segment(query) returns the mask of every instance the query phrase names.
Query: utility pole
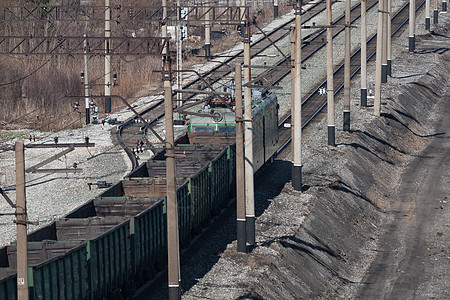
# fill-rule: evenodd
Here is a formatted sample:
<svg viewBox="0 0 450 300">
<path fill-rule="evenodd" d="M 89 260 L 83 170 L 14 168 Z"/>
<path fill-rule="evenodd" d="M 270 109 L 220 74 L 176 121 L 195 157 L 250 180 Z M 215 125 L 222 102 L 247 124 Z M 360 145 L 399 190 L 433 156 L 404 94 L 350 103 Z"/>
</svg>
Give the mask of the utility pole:
<svg viewBox="0 0 450 300">
<path fill-rule="evenodd" d="M 28 272 L 27 249 L 27 216 L 26 201 L 25 178 L 25 166 L 24 145 L 23 141 L 16 141 L 15 145 L 16 175 L 16 213 L 17 235 L 17 290 L 18 300 L 29 300 L 28 281 Z"/>
<path fill-rule="evenodd" d="M 168 55 L 164 57 L 163 66 L 165 117 L 165 125 L 166 135 L 165 139 L 166 157 L 167 199 L 167 230 L 168 252 L 168 278 L 169 300 L 181 300 L 180 275 L 179 244 L 178 223 L 178 215 L 176 189 L 176 182 L 175 171 L 176 171 L 174 151 L 173 109 L 172 98 L 170 57 Z"/>
<path fill-rule="evenodd" d="M 382 16 L 384 9 L 384 0 L 379 1 L 377 32 L 376 57 L 376 67 L 375 80 L 374 103 L 374 112 L 375 116 L 380 116 L 381 104 L 381 79 L 382 57 L 382 48 L 383 44 L 382 42 L 383 36 L 382 31 L 383 33 L 383 16 Z"/>
<path fill-rule="evenodd" d="M 236 191 L 237 225 L 237 252 L 246 252 L 246 232 L 245 187 L 244 157 L 244 140 L 243 123 L 242 90 L 242 72 L 240 64 L 236 64 L 235 69 L 235 111 L 236 133 Z"/>
<path fill-rule="evenodd" d="M 431 25 L 430 16 L 430 4 L 431 0 L 426 0 L 425 5 L 425 30 L 430 30 L 430 23 Z"/>
<path fill-rule="evenodd" d="M 161 28 L 162 30 L 162 34 L 161 34 L 163 38 L 167 38 L 167 0 L 162 0 L 162 5 L 163 9 L 162 16 L 162 24 Z M 164 55 L 168 55 L 168 44 L 169 43 L 165 44 L 162 53 Z"/>
<path fill-rule="evenodd" d="M 251 80 L 251 71 L 250 67 L 251 63 L 250 52 L 250 24 L 246 17 L 245 19 L 244 32 L 244 81 L 245 85 L 244 92 L 245 120 L 249 120 L 245 124 L 245 186 L 246 208 L 246 232 L 247 242 L 251 245 L 255 245 L 255 216 L 254 193 L 254 180 L 253 149 L 253 135 L 251 89 L 248 85 Z"/>
<path fill-rule="evenodd" d="M 392 41 L 391 16 L 392 4 L 392 0 L 386 0 L 388 8 L 387 9 L 387 59 L 387 75 L 391 76 L 392 74 Z"/>
<path fill-rule="evenodd" d="M 367 46 L 366 13 L 366 0 L 361 0 L 361 104 L 360 102 L 361 107 L 367 107 Z"/>
<path fill-rule="evenodd" d="M 110 2 L 109 0 L 105 0 L 105 57 L 105 72 L 104 76 L 105 86 L 105 113 L 111 113 L 111 64 L 110 45 L 110 41 L 107 39 L 111 37 L 111 29 L 110 25 L 111 15 Z"/>
<path fill-rule="evenodd" d="M 88 51 L 87 46 L 88 48 L 87 41 L 87 36 L 88 35 L 84 34 L 85 39 L 84 42 L 84 75 L 82 79 L 84 80 L 85 103 L 86 119 L 86 124 L 87 126 L 90 122 L 90 110 L 89 105 L 90 107 L 89 94 L 89 90 L 88 69 L 88 60 L 87 53 Z"/>
<path fill-rule="evenodd" d="M 331 25 L 332 21 L 332 15 L 331 0 L 326 0 L 327 27 L 326 31 L 327 43 L 326 47 L 327 55 L 327 103 L 328 141 L 328 145 L 332 146 L 336 146 L 335 141 L 335 130 L 334 91 L 333 61 L 333 52 L 332 29 Z"/>
<path fill-rule="evenodd" d="M 351 0 L 346 0 L 345 19 L 345 48 L 344 71 L 344 104 L 343 111 L 343 131 L 350 131 L 350 91 L 351 87 L 350 76 L 350 50 L 351 52 L 350 43 L 351 23 L 350 19 L 351 7 Z"/>
<path fill-rule="evenodd" d="M 434 0 L 434 9 L 433 13 L 434 19 L 433 24 L 438 24 L 438 1 L 436 0 Z"/>
<path fill-rule="evenodd" d="M 409 52 L 414 52 L 415 48 L 415 0 L 410 0 L 409 3 Z"/>
<path fill-rule="evenodd" d="M 205 7 L 207 11 L 205 17 L 205 55 L 207 59 L 210 59 L 211 57 L 211 46 L 210 41 L 211 31 L 210 12 L 210 0 L 206 0 L 205 5 Z"/>
<path fill-rule="evenodd" d="M 290 29 L 291 29 L 290 33 L 291 49 L 291 137 L 294 137 L 294 121 L 295 117 L 294 115 L 296 99 L 295 87 L 296 71 L 295 63 L 296 57 L 296 30 L 295 25 L 292 25 Z M 295 151 L 294 144 L 293 140 L 291 143 L 291 150 L 292 156 Z"/>
<path fill-rule="evenodd" d="M 177 38 L 176 36 L 177 54 L 177 70 L 182 70 L 182 42 L 183 36 L 182 38 L 181 22 L 182 18 L 181 13 L 181 0 L 177 0 L 177 23 L 176 32 Z M 177 72 L 177 88 L 178 90 L 182 90 L 182 72 Z M 177 93 L 177 107 L 181 107 L 182 103 L 182 93 Z M 179 117 L 179 115 L 177 119 L 181 119 Z"/>
<path fill-rule="evenodd" d="M 386 84 L 387 80 L 387 17 L 388 15 L 385 10 L 382 15 L 383 19 L 382 36 L 383 36 L 382 43 L 382 77 L 381 82 Z M 389 0 L 382 0 L 380 1 L 384 1 L 384 7 L 386 11 L 387 9 L 387 1 Z"/>
<path fill-rule="evenodd" d="M 294 151 L 292 154 L 293 158 L 292 175 L 292 184 L 294 189 L 298 191 L 302 191 L 302 165 L 301 132 L 302 128 L 301 103 L 302 99 L 301 86 L 301 46 L 302 42 L 301 35 L 301 0 L 296 0 L 295 7 L 295 47 L 295 86 L 294 90 L 296 103 L 293 109 L 294 123 L 293 122 L 294 132 L 292 140 L 294 144 Z"/>
<path fill-rule="evenodd" d="M 278 0 L 273 0 L 274 8 L 274 19 L 278 17 Z"/>
</svg>

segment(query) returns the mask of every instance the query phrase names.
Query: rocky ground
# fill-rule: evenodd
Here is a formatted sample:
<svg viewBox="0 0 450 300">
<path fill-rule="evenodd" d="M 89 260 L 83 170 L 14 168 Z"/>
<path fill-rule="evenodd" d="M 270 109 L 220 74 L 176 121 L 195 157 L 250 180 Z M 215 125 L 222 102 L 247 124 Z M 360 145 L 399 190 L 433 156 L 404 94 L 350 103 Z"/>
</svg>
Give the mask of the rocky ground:
<svg viewBox="0 0 450 300">
<path fill-rule="evenodd" d="M 64 215 L 100 193 L 95 185 L 89 190 L 88 183 L 95 183 L 100 180 L 113 183 L 119 181 L 131 168 L 131 163 L 121 147 L 112 143 L 111 138 L 111 125 L 104 124 L 104 127 L 87 127 L 80 129 L 54 133 L 36 132 L 28 130 L 9 131 L 16 137 L 2 144 L 4 148 L 12 148 L 15 139 L 25 139 L 30 135 L 40 138 L 35 142 L 26 140 L 25 145 L 35 143 L 54 143 L 54 138 L 58 137 L 58 143 L 84 143 L 85 137 L 89 137 L 89 141 L 96 144 L 94 148 L 78 148 L 53 162 L 42 168 L 72 168 L 74 162 L 78 164 L 79 173 L 26 173 L 26 187 L 28 218 L 31 221 L 39 221 L 39 226 L 30 225 L 27 230 L 31 231 L 48 224 Z M 0 179 L 1 187 L 15 203 L 15 165 L 14 150 L 0 150 Z M 65 149 L 25 149 L 25 169 L 33 166 L 64 150 Z M 16 227 L 13 222 L 14 216 L 0 216 L 0 246 L 15 240 Z M 0 212 L 5 213 L 15 212 L 2 197 L 0 201 Z"/>
<path fill-rule="evenodd" d="M 432 198 L 430 203 L 420 204 L 423 193 L 411 193 L 404 197 L 409 188 L 405 183 L 412 180 L 412 191 L 420 191 L 421 177 L 407 177 L 416 171 L 414 165 L 421 167 L 420 158 L 440 159 L 432 149 L 448 150 L 448 144 L 436 145 L 436 139 L 448 140 L 448 132 L 439 127 L 440 121 L 448 114 L 449 92 L 449 15 L 440 15 L 440 26 L 431 28 L 436 32 L 432 36 L 423 31 L 424 15 L 419 14 L 418 19 L 417 52 L 409 54 L 407 32 L 398 40 L 394 41 L 393 56 L 393 75 L 383 87 L 382 118 L 375 118 L 372 106 L 363 109 L 359 107 L 359 77 L 353 81 L 352 96 L 352 132 L 342 132 L 342 102 L 336 104 L 337 147 L 327 147 L 326 142 L 326 120 L 317 122 L 304 131 L 303 157 L 304 165 L 304 192 L 293 191 L 290 182 L 290 154 L 286 153 L 264 170 L 255 185 L 257 224 L 257 245 L 247 254 L 236 253 L 234 204 L 202 235 L 190 249 L 184 251 L 182 273 L 183 299 L 376 299 L 382 297 L 393 299 L 402 294 L 402 282 L 413 282 L 407 289 L 416 291 L 409 299 L 443 299 L 450 298 L 446 289 L 449 285 L 449 230 L 448 189 L 449 175 L 443 159 L 440 163 L 443 169 L 438 173 L 439 165 L 423 163 L 447 189 L 436 193 L 426 191 Z M 79 174 L 27 175 L 28 202 L 31 221 L 39 218 L 42 224 L 48 223 L 97 194 L 98 190 L 88 191 L 87 183 L 102 179 L 113 182 L 119 180 L 129 169 L 128 161 L 122 152 L 111 143 L 109 129 L 58 133 L 61 142 L 82 142 L 85 135 L 98 145 L 95 149 L 72 152 L 54 164 L 59 167 L 77 162 L 86 170 Z M 0 152 L 1 184 L 14 199 L 14 162 L 10 152 Z M 407 251 L 411 245 L 404 241 L 418 236 L 424 236 L 418 249 L 428 257 L 414 261 L 425 266 L 416 270 L 402 267 L 413 255 Z M 14 226 L 10 217 L 1 217 L 0 222 L 2 236 L 1 245 L 14 239 Z M 164 273 L 160 279 L 148 287 L 154 299 L 167 299 Z M 48 153 L 27 151 L 27 167 L 46 158 Z M 416 212 L 428 206 L 434 209 L 431 220 L 424 217 L 416 220 Z M 384 281 L 377 281 L 381 274 L 376 270 L 386 267 L 377 263 L 385 259 L 394 267 L 382 274 Z M 407 231 L 407 225 L 399 225 L 406 220 L 410 221 L 410 227 L 419 228 L 420 222 L 427 225 L 423 231 Z M 371 290 L 387 290 L 384 295 L 371 294 L 370 288 L 375 282 L 379 287 Z M 418 203 L 406 212 L 397 203 Z M 374 66 L 372 62 L 368 67 L 369 82 L 373 82 Z M 137 299 L 149 299 L 148 290 L 143 289 Z M 52 142 L 55 135 L 43 133 L 43 141 Z M 0 201 L 0 211 L 12 211 L 4 201 Z M 423 277 L 405 277 L 405 273 L 424 273 Z M 54 206 L 61 206 L 61 212 L 53 213 Z M 105 159 L 114 162 L 104 167 Z M 44 203 L 35 201 L 46 196 Z M 19 133 L 23 137 L 30 132 Z M 387 248 L 390 241 L 396 242 Z"/>
<path fill-rule="evenodd" d="M 337 103 L 337 147 L 326 146 L 326 119 L 314 124 L 304 131 L 303 155 L 304 167 L 304 192 L 294 191 L 290 183 L 290 154 L 281 157 L 263 172 L 255 184 L 255 195 L 257 218 L 257 244 L 246 254 L 236 253 L 234 205 L 185 253 L 181 269 L 183 299 L 447 299 L 450 280 L 448 270 L 450 266 L 448 188 L 448 123 L 450 64 L 449 17 L 441 14 L 440 26 L 433 27 L 433 34 L 427 34 L 418 24 L 417 51 L 409 54 L 407 32 L 394 42 L 393 74 L 383 86 L 382 117 L 374 117 L 372 103 L 366 108 L 359 108 L 359 84 L 356 78 L 352 89 L 352 132 L 342 132 L 342 102 Z M 165 299 L 167 290 L 164 274 L 160 280 L 142 290 L 137 299 Z M 369 74 L 375 74 L 373 62 L 368 69 Z M 423 14 L 416 18 L 422 21 Z"/>
</svg>

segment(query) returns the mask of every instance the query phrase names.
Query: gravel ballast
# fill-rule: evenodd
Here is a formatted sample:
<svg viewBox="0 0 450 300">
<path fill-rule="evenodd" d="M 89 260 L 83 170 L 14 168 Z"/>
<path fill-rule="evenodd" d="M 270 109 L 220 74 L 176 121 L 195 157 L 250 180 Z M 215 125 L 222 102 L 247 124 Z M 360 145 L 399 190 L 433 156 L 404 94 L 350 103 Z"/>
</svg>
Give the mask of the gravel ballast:
<svg viewBox="0 0 450 300">
<path fill-rule="evenodd" d="M 393 200 L 403 169 L 430 141 L 425 137 L 434 133 L 433 126 L 439 116 L 438 104 L 445 91 L 442 87 L 449 83 L 448 55 L 431 52 L 420 56 L 422 36 L 417 37 L 418 54 L 408 54 L 407 49 L 407 34 L 394 47 L 393 75 L 383 87 L 382 118 L 374 118 L 371 108 L 359 109 L 359 79 L 355 78 L 352 90 L 352 129 L 350 133 L 342 132 L 341 102 L 336 105 L 337 148 L 326 147 L 326 119 L 314 124 L 304 131 L 304 192 L 294 191 L 290 184 L 290 154 L 283 156 L 264 171 L 255 187 L 257 222 L 257 246 L 248 254 L 236 254 L 234 215 L 231 211 L 229 218 L 220 221 L 218 230 L 200 241 L 190 255 L 184 258 L 182 268 L 183 299 L 348 299 L 354 296 L 369 265 L 379 251 L 377 243 L 384 224 L 392 221 L 393 216 L 386 211 Z M 82 142 L 85 135 L 99 146 L 89 152 L 73 152 L 57 162 L 58 166 L 80 163 L 79 167 L 85 169 L 82 174 L 27 175 L 29 202 L 30 220 L 40 219 L 41 225 L 47 224 L 98 194 L 99 190 L 88 191 L 86 183 L 101 180 L 116 182 L 129 170 L 128 159 L 110 143 L 109 130 L 102 133 L 58 133 L 61 142 Z M 10 151 L 1 153 L 2 185 L 14 199 L 13 185 L 14 181 L 13 158 Z M 13 240 L 15 228 L 11 217 L 1 217 L 3 245 Z M 34 164 L 52 153 L 27 154 L 27 164 Z M 154 299 L 165 299 L 167 286 L 154 287 Z M 448 39 L 423 35 L 438 45 L 448 43 Z M 3 201 L 0 205 L 1 211 L 12 211 Z M 374 74 L 374 64 L 368 66 L 370 74 Z M 448 25 L 448 17 L 442 16 L 440 20 Z M 53 142 L 53 135 L 48 135 L 46 141 Z M 55 212 L 54 207 L 62 208 Z M 419 73 L 423 75 L 409 77 Z"/>
<path fill-rule="evenodd" d="M 449 63 L 449 53 L 432 52 L 437 48 L 448 48 L 448 17 L 444 16 L 433 37 L 418 27 L 417 44 L 417 53 L 407 53 L 407 31 L 394 43 L 393 75 L 383 87 L 382 118 L 375 117 L 370 102 L 369 108 L 359 109 L 359 90 L 358 77 L 353 81 L 352 96 L 352 132 L 342 132 L 342 103 L 337 103 L 337 147 L 333 148 L 326 145 L 326 119 L 311 126 L 304 131 L 303 157 L 304 161 L 304 192 L 292 190 L 289 171 L 289 155 L 283 160 L 279 160 L 265 170 L 255 186 L 255 195 L 257 218 L 257 246 L 248 254 L 236 253 L 234 216 L 220 224 L 217 234 L 204 236 L 205 241 L 195 246 L 196 252 L 188 257 L 182 266 L 183 299 L 354 299 L 362 285 L 365 273 L 381 251 L 377 242 L 397 216 L 390 206 L 395 203 L 403 172 L 411 161 L 429 144 L 434 135 L 434 125 L 442 118 L 441 107 L 448 101 Z M 445 298 L 448 276 L 433 276 L 434 268 L 426 267 L 429 282 L 423 283 L 424 289 L 423 299 L 430 294 L 430 287 L 435 288 L 432 295 L 437 299 Z M 152 299 L 163 299 L 166 286 L 162 286 Z M 448 258 L 435 267 L 438 271 L 449 266 Z M 447 234 L 433 249 L 449 243 Z M 446 226 L 444 217 L 434 227 L 441 228 Z M 217 240 L 229 239 L 230 243 L 217 245 Z M 374 74 L 373 62 L 369 67 L 369 73 Z M 447 211 L 449 207 L 442 202 Z"/>
</svg>

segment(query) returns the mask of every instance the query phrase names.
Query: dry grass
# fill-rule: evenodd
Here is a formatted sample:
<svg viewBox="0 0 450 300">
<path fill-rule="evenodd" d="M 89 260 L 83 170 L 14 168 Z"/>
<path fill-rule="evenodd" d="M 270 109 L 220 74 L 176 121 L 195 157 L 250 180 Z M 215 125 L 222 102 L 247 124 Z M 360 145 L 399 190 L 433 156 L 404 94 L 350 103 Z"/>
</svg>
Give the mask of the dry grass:
<svg viewBox="0 0 450 300">
<path fill-rule="evenodd" d="M 83 70 L 83 56 L 67 57 L 15 57 L 2 57 L 0 67 L 3 71 L 0 75 L 0 129 L 19 128 L 25 127 L 43 130 L 58 130 L 82 126 L 84 122 L 84 98 L 77 98 L 84 95 L 84 88 L 81 83 L 80 74 Z M 112 57 L 112 73 L 118 76 L 117 84 L 112 87 L 111 95 L 119 95 L 125 98 L 130 102 L 139 97 L 162 90 L 161 74 L 153 71 L 159 71 L 161 66 L 160 58 L 154 57 L 137 58 L 133 57 Z M 100 56 L 89 57 L 89 74 L 90 94 L 99 107 L 100 113 L 104 112 L 104 104 L 101 97 L 104 93 L 104 58 Z M 235 27 L 224 27 L 227 36 L 218 40 L 213 40 L 212 47 L 212 54 L 222 53 L 243 40 L 237 32 Z M 194 65 L 206 62 L 204 56 L 203 41 L 195 43 L 184 43 L 191 48 L 201 49 L 197 57 L 189 53 L 184 57 L 183 68 L 188 69 Z M 261 2 L 253 8 L 260 28 L 273 19 L 273 6 L 266 2 L 263 7 Z M 36 35 L 39 30 L 48 31 L 48 28 L 23 27 L 17 28 L 4 26 L 0 30 L 11 34 L 16 30 L 23 32 L 31 29 Z M 112 98 L 112 110 L 115 111 L 124 107 L 123 102 L 116 98 Z M 280 3 L 279 9 L 280 13 L 291 8 Z M 73 104 L 78 101 L 81 105 L 79 111 L 73 110 Z M 212 30 L 221 30 L 221 26 L 215 26 Z M 202 35 L 201 27 L 196 31 Z M 56 30 L 64 30 L 63 27 Z"/>
</svg>

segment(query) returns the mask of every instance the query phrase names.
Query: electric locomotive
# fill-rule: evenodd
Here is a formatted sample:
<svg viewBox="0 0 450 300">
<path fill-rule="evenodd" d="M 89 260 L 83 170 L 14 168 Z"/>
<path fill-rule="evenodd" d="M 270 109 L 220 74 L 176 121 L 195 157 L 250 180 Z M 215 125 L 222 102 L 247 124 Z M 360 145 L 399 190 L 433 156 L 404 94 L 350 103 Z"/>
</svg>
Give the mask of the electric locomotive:
<svg viewBox="0 0 450 300">
<path fill-rule="evenodd" d="M 218 99 L 204 103 L 197 115 L 191 116 L 188 122 L 188 136 L 190 144 L 208 144 L 212 145 L 225 144 L 233 144 L 235 141 L 235 109 L 234 98 L 232 94 L 229 98 L 224 98 Z M 268 161 L 273 159 L 273 157 L 276 152 L 279 138 L 278 131 L 278 106 L 276 94 L 270 90 L 263 88 L 252 89 L 252 113 L 253 155 L 254 173 Z M 244 135 L 249 134 L 244 132 Z"/>
</svg>

